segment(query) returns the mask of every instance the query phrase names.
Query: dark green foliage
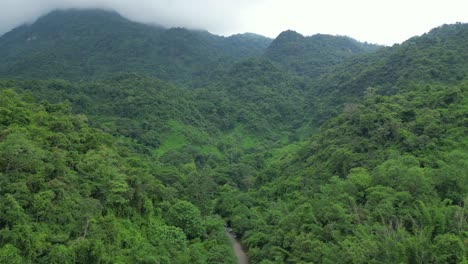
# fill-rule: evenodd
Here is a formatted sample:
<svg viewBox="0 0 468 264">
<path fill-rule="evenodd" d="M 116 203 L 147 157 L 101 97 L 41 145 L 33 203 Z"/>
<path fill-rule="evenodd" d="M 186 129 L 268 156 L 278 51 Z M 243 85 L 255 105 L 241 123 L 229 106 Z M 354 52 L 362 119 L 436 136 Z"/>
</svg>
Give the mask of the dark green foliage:
<svg viewBox="0 0 468 264">
<path fill-rule="evenodd" d="M 91 83 L 73 84 L 67 81 L 58 80 L 46 81 L 16 81 L 4 82 L 2 86 L 7 87 L 14 85 L 30 92 L 40 100 L 46 100 L 54 102 L 60 102 L 67 100 L 71 103 L 74 112 L 85 114 L 89 117 L 91 122 L 99 126 L 104 130 L 113 134 L 119 134 L 139 141 L 150 147 L 159 147 L 162 134 L 169 132 L 169 120 L 175 120 L 189 126 L 202 127 L 206 122 L 190 97 L 190 93 L 161 81 L 135 74 L 120 74 L 111 79 L 104 81 L 98 81 Z"/>
<path fill-rule="evenodd" d="M 209 224 L 202 218 L 198 209 L 187 201 L 173 200 L 171 196 L 178 192 L 160 182 L 159 175 L 163 173 L 163 167 L 149 157 L 135 152 L 127 146 L 134 144 L 125 139 L 120 139 L 90 127 L 83 116 L 71 116 L 69 106 L 65 104 L 55 105 L 44 102 L 40 104 L 32 103 L 30 97 L 18 95 L 11 90 L 0 91 L 0 111 L 1 115 L 0 134 L 0 182 L 2 186 L 0 193 L 0 239 L 2 243 L 0 259 L 2 263 L 160 263 L 193 263 L 193 254 L 201 254 L 209 258 L 214 250 L 228 256 L 227 261 L 232 261 L 231 251 L 222 229 L 206 231 L 207 227 L 222 226 L 220 219 L 211 219 Z M 162 200 L 169 209 L 166 217 L 162 216 Z"/>
<path fill-rule="evenodd" d="M 429 84 L 456 84 L 466 79 L 468 68 L 468 49 L 466 44 L 468 40 L 468 24 L 456 24 L 454 25 L 445 25 L 435 29 L 424 35 L 412 38 L 399 45 L 379 49 L 377 52 L 351 58 L 345 62 L 336 66 L 332 70 L 321 76 L 319 81 L 314 84 L 307 97 L 310 103 L 307 112 L 315 116 L 316 120 L 320 123 L 341 112 L 342 107 L 351 106 L 367 93 L 390 95 L 411 90 L 414 86 L 412 82 Z"/>
<path fill-rule="evenodd" d="M 414 83 L 409 87 L 398 87 L 401 93 L 391 96 L 368 94 L 357 104 L 323 125 L 319 134 L 314 137 L 298 152 L 293 160 L 285 162 L 278 168 L 281 174 L 246 194 L 237 193 L 229 189 L 223 189 L 216 208 L 224 216 L 232 221 L 248 247 L 252 259 L 256 262 L 267 259 L 274 262 L 289 263 L 317 262 L 352 263 L 465 263 L 467 247 L 466 242 L 468 218 L 465 213 L 468 196 L 467 160 L 468 156 L 468 127 L 466 123 L 468 115 L 468 83 L 464 81 L 455 85 Z"/>
<path fill-rule="evenodd" d="M 289 30 L 281 33 L 271 44 L 266 51 L 265 56 L 273 61 L 278 62 L 297 74 L 312 77 L 317 77 L 324 73 L 328 72 L 332 67 L 344 61 L 348 58 L 361 54 L 370 53 L 380 48 L 379 46 L 365 43 L 361 43 L 351 38 L 342 36 L 334 36 L 322 34 L 313 35 L 309 37 L 305 37 L 294 31 Z"/>
<path fill-rule="evenodd" d="M 267 138 L 272 137 L 280 132 L 286 133 L 301 126 L 305 121 L 303 114 L 303 97 L 306 84 L 303 79 L 283 71 L 267 60 L 261 59 L 249 59 L 234 65 L 226 75 L 217 83 L 204 89 L 198 90 L 196 99 L 210 105 L 211 111 L 216 110 L 215 114 L 207 113 L 203 115 L 211 118 L 220 127 L 231 128 L 237 125 L 241 125 L 249 131 Z"/>
<path fill-rule="evenodd" d="M 165 29 L 161 27 L 145 25 L 129 21 L 116 13 L 97 10 L 69 10 L 53 12 L 41 18 L 33 24 L 20 27 L 0 37 L 0 76 L 42 79 L 47 78 L 62 78 L 71 80 L 94 79 L 108 77 L 120 72 L 138 72 L 164 79 L 186 84 L 199 85 L 215 77 L 217 70 L 229 63 L 250 56 L 260 56 L 272 40 L 257 35 L 247 34 L 224 37 L 213 35 L 205 31 L 192 31 L 182 28 Z"/>
<path fill-rule="evenodd" d="M 349 38 L 318 35 L 306 38 L 292 31 L 282 33 L 263 54 L 270 40 L 253 34 L 236 35 L 228 38 L 180 28 L 166 29 L 129 22 L 116 14 L 96 10 L 83 12 L 75 11 L 53 12 L 32 25 L 19 28 L 0 38 L 1 75 L 24 79 L 2 79 L 0 85 L 0 263 L 234 263 L 235 259 L 226 235 L 225 224 L 231 227 L 247 251 L 250 263 L 466 263 L 468 256 L 468 162 L 468 131 L 467 30 L 464 24 L 443 26 L 399 45 L 375 51 L 376 46 L 359 43 Z"/>
</svg>

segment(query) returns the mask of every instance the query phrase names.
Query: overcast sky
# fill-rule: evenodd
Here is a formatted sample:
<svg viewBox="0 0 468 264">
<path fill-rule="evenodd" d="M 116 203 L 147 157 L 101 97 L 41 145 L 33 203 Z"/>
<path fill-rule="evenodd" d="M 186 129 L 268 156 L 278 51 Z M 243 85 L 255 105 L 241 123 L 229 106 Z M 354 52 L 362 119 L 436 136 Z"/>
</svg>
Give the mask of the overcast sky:
<svg viewBox="0 0 468 264">
<path fill-rule="evenodd" d="M 205 29 L 215 34 L 228 35 L 236 33 L 252 32 L 274 38 L 282 31 L 289 29 L 295 30 L 305 35 L 312 35 L 318 33 L 349 36 L 359 40 L 374 43 L 390 45 L 401 42 L 413 36 L 422 34 L 439 25 L 458 22 L 468 22 L 468 0 L 282 0 L 0 0 L 0 35 L 21 24 L 34 21 L 38 17 L 55 9 L 74 8 L 102 8 L 115 10 L 131 20 L 148 23 L 155 23 L 169 27 L 176 26 L 200 29 Z"/>
</svg>

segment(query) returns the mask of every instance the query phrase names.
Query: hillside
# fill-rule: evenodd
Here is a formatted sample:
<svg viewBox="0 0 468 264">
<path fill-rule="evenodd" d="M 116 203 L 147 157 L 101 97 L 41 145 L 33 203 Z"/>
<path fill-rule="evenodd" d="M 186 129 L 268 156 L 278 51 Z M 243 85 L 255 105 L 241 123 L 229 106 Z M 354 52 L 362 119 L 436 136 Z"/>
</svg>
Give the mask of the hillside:
<svg viewBox="0 0 468 264">
<path fill-rule="evenodd" d="M 203 89 L 198 90 L 196 100 L 212 102 L 214 107 L 221 114 L 216 118 L 222 118 L 217 123 L 229 121 L 231 125 L 242 124 L 248 131 L 265 138 L 270 138 L 279 133 L 294 134 L 295 129 L 302 126 L 305 120 L 302 114 L 304 104 L 303 99 L 307 85 L 305 80 L 288 72 L 269 61 L 261 58 L 255 58 L 242 61 L 232 66 L 220 80 Z"/>
<path fill-rule="evenodd" d="M 402 92 L 407 92 L 420 83 L 431 84 L 443 83 L 449 85 L 460 83 L 467 78 L 468 52 L 466 44 L 468 40 L 468 24 L 455 24 L 453 25 L 446 25 L 436 28 L 421 36 L 412 38 L 399 45 L 383 48 L 374 53 L 367 54 L 351 58 L 343 63 L 338 65 L 326 74 L 322 75 L 318 81 L 314 83 L 307 96 L 309 103 L 307 112 L 311 115 L 317 115 L 317 122 L 322 122 L 342 111 L 344 105 L 351 105 L 359 101 L 362 96 L 369 92 L 386 95 L 392 95 Z"/>
<path fill-rule="evenodd" d="M 71 115 L 69 104 L 36 103 L 28 96 L 20 95 L 10 90 L 1 90 L 0 95 L 0 181 L 1 185 L 0 218 L 1 239 L 0 256 L 1 263 L 172 263 L 233 263 L 235 257 L 230 250 L 221 219 L 204 215 L 190 202 L 177 199 L 183 197 L 185 191 L 167 183 L 167 174 L 178 175 L 179 173 L 145 155 L 134 151 L 135 144 L 127 139 L 119 138 L 90 127 L 84 115 Z"/>
<path fill-rule="evenodd" d="M 226 186 L 218 199 L 216 210 L 231 222 L 247 248 L 252 263 L 365 263 L 371 261 L 378 263 L 462 263 L 467 254 L 468 220 L 464 212 L 468 201 L 468 163 L 468 107 L 468 82 L 456 85 L 418 86 L 407 92 L 393 96 L 367 95 L 361 103 L 326 123 L 318 134 L 293 153 L 287 153 L 279 161 L 260 173 L 256 179 L 257 187 L 245 193 Z"/>
<path fill-rule="evenodd" d="M 221 37 L 207 32 L 134 23 L 113 12 L 94 10 L 69 10 L 50 13 L 32 24 L 20 27 L 0 37 L 0 263 L 236 263 L 226 230 L 230 230 L 242 244 L 251 263 L 465 263 L 468 259 L 468 163 L 468 28 L 466 24 L 445 25 L 398 45 L 383 47 L 358 42 L 348 37 L 325 35 L 303 36 L 293 31 L 282 32 L 274 41 L 252 33 Z"/>
<path fill-rule="evenodd" d="M 213 72 L 231 62 L 247 57 L 260 56 L 272 40 L 253 34 L 246 34 L 223 37 L 213 35 L 205 31 L 192 31 L 182 28 L 173 28 L 169 29 L 132 22 L 113 12 L 94 10 L 69 10 L 53 12 L 41 18 L 31 25 L 24 25 L 0 37 L 0 76 L 8 77 L 47 78 L 59 78 L 71 80 L 94 79 L 104 78 L 120 72 L 138 72 L 162 79 L 185 83 L 190 83 L 205 80 Z"/>
<path fill-rule="evenodd" d="M 337 70 L 325 75 L 310 91 L 317 95 L 308 99 L 311 114 L 325 121 L 318 133 L 291 152 L 283 152 L 283 157 L 258 174 L 255 188 L 246 193 L 226 186 L 218 199 L 216 210 L 231 221 L 247 247 L 251 261 L 259 263 L 365 263 L 372 260 L 376 263 L 463 263 L 467 256 L 467 218 L 464 212 L 468 197 L 467 166 L 468 150 L 468 84 L 466 78 L 468 60 L 463 52 L 466 48 L 466 24 L 440 26 L 424 36 L 413 38 L 400 45 L 384 49 L 373 55 L 366 55 L 337 66 Z M 453 54 L 452 60 L 446 60 L 446 54 Z M 322 108 L 327 115 L 320 116 Z"/>
<path fill-rule="evenodd" d="M 319 34 L 307 38 L 293 31 L 283 32 L 274 40 L 258 35 L 249 33 L 223 37 L 214 35 L 204 31 L 196 31 L 183 28 L 166 28 L 132 22 L 113 12 L 97 10 L 68 10 L 55 11 L 40 18 L 31 25 L 24 25 L 9 32 L 0 37 L 0 76 L 7 77 L 44 79 L 45 78 L 57 78 L 71 80 L 92 80 L 108 78 L 115 74 L 125 72 L 134 72 L 143 73 L 149 76 L 181 84 L 200 87 L 209 83 L 223 73 L 234 63 L 242 59 L 261 56 L 279 63 L 297 74 L 312 77 L 316 77 L 328 71 L 330 67 L 356 55 L 375 52 L 379 46 L 362 43 L 348 37 L 335 36 Z"/>
<path fill-rule="evenodd" d="M 312 36 L 306 37 L 292 30 L 288 30 L 281 33 L 271 44 L 266 51 L 265 56 L 273 61 L 277 62 L 298 74 L 310 77 L 317 77 L 330 70 L 331 67 L 345 61 L 346 59 L 360 54 L 371 53 L 379 49 L 381 46 L 361 43 L 351 38 L 343 36 L 334 36 L 322 34 L 317 34 Z"/>
</svg>

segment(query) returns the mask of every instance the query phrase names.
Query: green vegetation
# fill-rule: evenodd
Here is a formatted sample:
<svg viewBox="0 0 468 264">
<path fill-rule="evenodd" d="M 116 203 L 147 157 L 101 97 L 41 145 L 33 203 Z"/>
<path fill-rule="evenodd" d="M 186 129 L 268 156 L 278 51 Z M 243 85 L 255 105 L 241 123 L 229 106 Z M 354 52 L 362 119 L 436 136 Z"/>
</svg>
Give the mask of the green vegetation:
<svg viewBox="0 0 468 264">
<path fill-rule="evenodd" d="M 0 263 L 236 263 L 224 225 L 230 226 L 242 243 L 252 263 L 467 263 L 468 259 L 468 44 L 468 25 L 445 25 L 399 45 L 384 48 L 358 42 L 349 38 L 324 35 L 305 37 L 291 31 L 284 32 L 270 44 L 271 40 L 250 33 L 226 38 L 180 28 L 166 29 L 129 22 L 115 13 L 71 10 L 50 13 L 32 25 L 18 28 L 0 37 L 0 217 Z"/>
<path fill-rule="evenodd" d="M 109 77 L 121 72 L 137 72 L 182 84 L 199 85 L 213 80 L 221 69 L 228 64 L 243 58 L 261 55 L 272 40 L 253 34 L 246 34 L 224 37 L 213 35 L 205 31 L 190 31 L 183 28 L 168 29 L 131 22 L 116 13 L 97 10 L 69 10 L 53 12 L 39 19 L 35 24 L 19 27 L 8 33 L 0 39 L 0 55 L 2 63 L 0 65 L 0 75 L 12 77 L 41 79 L 46 78 L 62 78 L 70 80 L 99 79 Z M 210 71 L 209 75 L 203 74 Z"/>
<path fill-rule="evenodd" d="M 294 31 L 289 30 L 281 33 L 271 44 L 266 51 L 265 56 L 273 61 L 277 62 L 286 67 L 290 70 L 298 74 L 314 78 L 329 71 L 334 66 L 358 54 L 363 54 L 375 51 L 381 46 L 364 43 L 361 43 L 348 37 L 342 36 L 334 36 L 322 34 L 313 35 L 309 37 L 305 37 Z"/>
<path fill-rule="evenodd" d="M 331 71 L 321 76 L 319 80 L 313 84 L 314 88 L 309 90 L 308 99 L 309 103 L 307 113 L 316 114 L 316 121 L 322 122 L 339 113 L 341 109 L 336 107 L 348 103 L 353 104 L 359 102 L 361 97 L 371 88 L 376 89 L 379 94 L 391 95 L 406 91 L 413 88 L 412 82 L 432 84 L 442 84 L 452 85 L 466 79 L 468 70 L 468 48 L 463 44 L 468 42 L 468 32 L 466 24 L 457 24 L 453 25 L 445 25 L 434 29 L 428 33 L 421 36 L 412 38 L 402 44 L 387 48 L 383 48 L 374 53 L 354 57 L 347 61 L 337 66 Z"/>
<path fill-rule="evenodd" d="M 364 263 L 371 260 L 377 263 L 461 263 L 466 260 L 468 235 L 466 209 L 468 201 L 468 118 L 468 81 L 454 86 L 413 86 L 410 91 L 393 96 L 368 94 L 361 104 L 331 120 L 322 127 L 322 131 L 297 152 L 293 158 L 260 173 L 256 187 L 245 194 L 227 186 L 218 198 L 217 209 L 221 215 L 230 219 L 247 247 L 251 261 L 263 263 Z"/>
<path fill-rule="evenodd" d="M 1 183 L 0 222 L 2 246 L 0 252 L 1 263 L 115 263 L 202 263 L 206 262 L 232 263 L 234 259 L 220 218 L 204 215 L 190 202 L 177 199 L 184 196 L 185 190 L 166 183 L 163 175 L 168 173 L 170 169 L 131 149 L 133 143 L 124 138 L 116 138 L 89 126 L 84 115 L 71 116 L 69 104 L 35 103 L 29 95 L 20 96 L 11 90 L 3 90 L 0 95 L 1 108 L 0 133 L 0 179 Z M 176 177 L 179 171 L 173 171 Z"/>
</svg>

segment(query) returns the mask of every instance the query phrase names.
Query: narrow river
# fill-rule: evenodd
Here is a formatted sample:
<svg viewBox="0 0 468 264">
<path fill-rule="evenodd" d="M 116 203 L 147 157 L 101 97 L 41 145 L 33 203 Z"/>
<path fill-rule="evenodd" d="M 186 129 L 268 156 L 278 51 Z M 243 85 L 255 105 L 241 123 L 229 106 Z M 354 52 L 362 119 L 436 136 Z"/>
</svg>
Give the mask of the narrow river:
<svg viewBox="0 0 468 264">
<path fill-rule="evenodd" d="M 231 233 L 227 232 L 226 233 L 229 237 L 230 238 L 233 249 L 238 260 L 238 264 L 248 264 L 248 260 L 247 256 L 243 250 L 241 245 L 237 239 Z"/>
</svg>

